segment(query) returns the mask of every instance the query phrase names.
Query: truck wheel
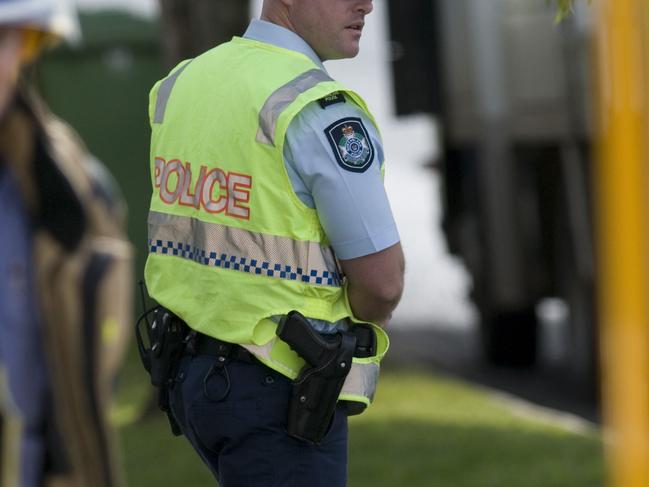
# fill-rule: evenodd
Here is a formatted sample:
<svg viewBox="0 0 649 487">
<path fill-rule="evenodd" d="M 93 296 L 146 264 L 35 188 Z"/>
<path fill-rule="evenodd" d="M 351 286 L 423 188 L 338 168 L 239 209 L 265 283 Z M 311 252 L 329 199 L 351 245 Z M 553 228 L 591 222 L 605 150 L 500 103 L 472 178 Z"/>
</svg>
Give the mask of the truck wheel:
<svg viewBox="0 0 649 487">
<path fill-rule="evenodd" d="M 534 306 L 530 306 L 519 310 L 481 312 L 481 324 L 482 342 L 486 360 L 494 365 L 524 368 L 532 366 L 536 363 L 538 334 L 538 322 Z"/>
</svg>

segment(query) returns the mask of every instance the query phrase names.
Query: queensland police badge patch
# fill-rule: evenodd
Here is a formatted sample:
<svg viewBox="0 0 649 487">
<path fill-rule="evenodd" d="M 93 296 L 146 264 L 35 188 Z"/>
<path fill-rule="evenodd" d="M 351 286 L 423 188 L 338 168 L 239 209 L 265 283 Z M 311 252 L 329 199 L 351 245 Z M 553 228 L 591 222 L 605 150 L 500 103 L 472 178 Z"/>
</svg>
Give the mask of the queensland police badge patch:
<svg viewBox="0 0 649 487">
<path fill-rule="evenodd" d="M 365 172 L 374 160 L 374 149 L 367 131 L 360 118 L 350 117 L 351 118 L 340 119 L 325 129 L 325 134 L 332 148 L 339 165 L 346 170 L 354 172 Z"/>
</svg>

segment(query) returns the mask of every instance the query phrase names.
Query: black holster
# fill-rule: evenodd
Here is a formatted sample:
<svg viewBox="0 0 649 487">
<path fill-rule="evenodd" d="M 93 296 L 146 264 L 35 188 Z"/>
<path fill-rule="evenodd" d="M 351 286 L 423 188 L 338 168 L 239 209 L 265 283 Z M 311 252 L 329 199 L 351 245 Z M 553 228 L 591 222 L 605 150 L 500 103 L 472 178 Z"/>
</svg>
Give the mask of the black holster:
<svg viewBox="0 0 649 487">
<path fill-rule="evenodd" d="M 330 335 L 320 335 L 313 329 L 304 316 L 293 310 L 281 320 L 277 330 L 277 335 L 305 360 L 306 364 L 293 383 L 288 418 L 288 433 L 292 436 L 316 444 L 320 443 L 329 430 L 340 393 L 347 375 L 351 369 L 353 357 L 373 353 L 375 346 L 374 332 L 370 329 L 374 343 L 363 328 L 359 326 L 360 334 L 347 332 Z M 359 337 L 363 343 L 359 348 Z"/>
<path fill-rule="evenodd" d="M 150 375 L 151 383 L 158 391 L 158 407 L 167 414 L 173 434 L 177 436 L 182 434 L 169 408 L 169 395 L 170 389 L 173 384 L 177 368 L 185 348 L 189 331 L 188 327 L 181 319 L 165 308 L 159 306 L 153 310 L 154 315 L 152 321 L 146 319 L 144 323 L 144 333 L 141 326 L 142 320 L 138 321 L 136 328 L 136 336 L 139 354 L 144 367 Z"/>
</svg>

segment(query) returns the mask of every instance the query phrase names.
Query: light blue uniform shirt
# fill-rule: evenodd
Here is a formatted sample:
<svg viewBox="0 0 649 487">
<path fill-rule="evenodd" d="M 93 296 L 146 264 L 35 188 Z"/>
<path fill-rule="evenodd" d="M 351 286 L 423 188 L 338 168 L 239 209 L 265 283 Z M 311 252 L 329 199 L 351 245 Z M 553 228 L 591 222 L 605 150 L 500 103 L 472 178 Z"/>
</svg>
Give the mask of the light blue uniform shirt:
<svg viewBox="0 0 649 487">
<path fill-rule="evenodd" d="M 316 209 L 322 225 L 338 258 L 350 259 L 367 255 L 383 250 L 399 242 L 399 236 L 389 204 L 381 175 L 384 156 L 381 140 L 377 129 L 361 108 L 346 97 L 345 103 L 335 103 L 324 108 L 317 102 L 310 103 L 293 119 L 287 130 L 284 152 L 284 161 L 295 192 L 301 201 L 309 207 Z M 371 165 L 365 172 L 355 172 L 345 169 L 338 163 L 333 149 L 324 131 L 337 121 L 350 117 L 359 118 L 366 129 L 375 151 Z M 302 53 L 313 60 L 320 68 L 326 71 L 320 59 L 310 46 L 296 33 L 272 23 L 253 19 L 243 37 Z"/>
</svg>

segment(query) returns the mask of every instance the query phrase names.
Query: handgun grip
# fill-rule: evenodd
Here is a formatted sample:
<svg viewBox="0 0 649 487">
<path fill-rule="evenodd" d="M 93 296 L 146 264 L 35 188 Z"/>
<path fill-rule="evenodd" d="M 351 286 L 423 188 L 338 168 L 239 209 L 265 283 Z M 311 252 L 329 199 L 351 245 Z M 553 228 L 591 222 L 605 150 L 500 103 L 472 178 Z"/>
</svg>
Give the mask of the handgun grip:
<svg viewBox="0 0 649 487">
<path fill-rule="evenodd" d="M 306 318 L 300 313 L 296 311 L 291 311 L 281 319 L 276 332 L 280 339 L 284 341 L 301 357 L 312 367 L 316 367 L 322 364 L 328 357 L 333 352 L 339 347 L 340 336 L 336 337 L 337 342 L 330 342 L 326 340 L 313 329 Z"/>
</svg>

